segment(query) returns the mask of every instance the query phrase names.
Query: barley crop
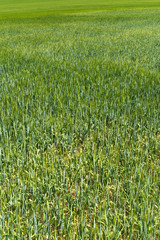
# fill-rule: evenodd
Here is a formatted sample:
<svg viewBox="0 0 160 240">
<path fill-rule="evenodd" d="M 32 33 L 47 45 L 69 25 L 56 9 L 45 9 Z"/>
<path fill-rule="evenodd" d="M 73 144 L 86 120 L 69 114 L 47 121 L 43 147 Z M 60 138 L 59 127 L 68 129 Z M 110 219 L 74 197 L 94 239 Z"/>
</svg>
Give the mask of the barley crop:
<svg viewBox="0 0 160 240">
<path fill-rule="evenodd" d="M 9 1 L 0 0 L 0 157 L 0 239 L 25 239 L 29 240 L 54 239 L 95 239 L 114 240 L 131 239 L 156 240 L 160 239 L 160 107 L 160 4 L 159 0 L 149 1 L 108 1 L 103 0 L 83 1 L 38 1 Z"/>
</svg>

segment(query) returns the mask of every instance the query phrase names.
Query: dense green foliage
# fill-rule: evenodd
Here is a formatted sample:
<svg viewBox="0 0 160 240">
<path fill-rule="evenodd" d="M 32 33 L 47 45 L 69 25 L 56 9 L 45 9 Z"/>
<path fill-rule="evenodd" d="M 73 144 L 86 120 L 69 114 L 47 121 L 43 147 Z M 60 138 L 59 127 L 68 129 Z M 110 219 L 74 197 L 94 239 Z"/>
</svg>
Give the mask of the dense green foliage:
<svg viewBox="0 0 160 240">
<path fill-rule="evenodd" d="M 25 9 L 34 10 L 29 16 L 21 14 L 22 3 L 18 1 L 5 1 L 1 0 L 0 31 L 0 239 L 141 239 L 160 239 L 160 233 L 160 180 L 159 176 L 160 170 L 159 160 L 160 156 L 160 129 L 159 125 L 160 109 L 160 9 L 156 8 L 101 11 L 98 4 L 97 11 L 93 11 L 93 3 L 96 10 L 96 0 L 86 6 L 84 0 L 79 12 L 69 13 L 64 11 L 67 1 L 56 2 L 55 6 L 64 13 L 46 12 L 50 5 L 46 3 L 46 8 L 44 12 L 33 12 L 37 9 L 24 1 Z M 106 1 L 102 0 L 102 9 L 106 10 L 109 3 L 112 7 L 121 6 L 133 7 L 128 1 Z M 159 1 L 150 1 L 147 6 L 158 6 Z M 70 9 L 76 8 L 73 0 L 70 5 Z M 139 1 L 139 6 L 143 6 L 144 1 Z M 41 7 L 43 3 L 52 1 L 41 1 Z M 16 8 L 11 8 L 11 2 Z M 12 14 L 18 10 L 19 14 Z"/>
</svg>

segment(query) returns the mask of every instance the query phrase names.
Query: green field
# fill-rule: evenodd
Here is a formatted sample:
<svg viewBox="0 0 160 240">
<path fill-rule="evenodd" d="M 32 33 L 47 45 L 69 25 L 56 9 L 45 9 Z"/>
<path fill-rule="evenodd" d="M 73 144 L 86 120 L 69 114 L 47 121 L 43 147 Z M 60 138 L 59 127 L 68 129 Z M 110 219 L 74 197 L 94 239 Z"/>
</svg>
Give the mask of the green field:
<svg viewBox="0 0 160 240">
<path fill-rule="evenodd" d="M 156 240 L 160 239 L 160 96 L 160 1 L 95 0 L 52 0 L 0 0 L 0 239 L 5 240 L 21 239 L 32 240 L 51 239 L 128 240 Z"/>
<path fill-rule="evenodd" d="M 160 7 L 160 0 L 105 0 L 53 0 L 0 0 L 0 14 L 5 13 L 10 14 L 10 15 L 15 13 L 21 15 L 25 13 L 30 13 L 27 15 L 29 15 L 41 12 L 42 13 L 40 15 L 44 14 L 44 11 L 48 16 L 49 12 L 60 13 L 69 13 L 94 11 L 98 11 L 116 9 L 120 9 L 145 8 L 153 8 Z"/>
</svg>

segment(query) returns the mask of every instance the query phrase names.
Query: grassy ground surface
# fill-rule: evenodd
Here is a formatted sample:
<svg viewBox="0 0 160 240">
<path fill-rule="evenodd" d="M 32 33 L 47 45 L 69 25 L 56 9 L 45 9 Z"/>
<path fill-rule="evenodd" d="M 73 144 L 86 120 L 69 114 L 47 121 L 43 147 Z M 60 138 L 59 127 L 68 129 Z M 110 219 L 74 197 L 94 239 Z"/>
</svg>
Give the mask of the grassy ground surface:
<svg viewBox="0 0 160 240">
<path fill-rule="evenodd" d="M 153 8 L 160 7 L 160 1 L 158 0 L 133 0 L 91 0 L 38 0 L 0 0 L 0 14 L 5 13 L 10 14 L 17 13 L 21 15 L 27 12 L 29 16 L 33 13 L 37 12 L 37 13 L 41 12 L 40 16 L 44 12 L 48 13 L 51 12 L 61 13 L 60 12 L 66 13 L 64 12 L 71 12 L 69 13 L 76 12 L 93 11 L 115 9 L 122 9 L 129 8 L 127 9 L 136 8 Z"/>
<path fill-rule="evenodd" d="M 0 239 L 135 239 L 160 239 L 160 163 L 160 128 L 159 124 L 160 114 L 160 10 L 160 1 L 126 1 L 70 1 L 39 1 L 0 1 L 0 179 Z"/>
</svg>

